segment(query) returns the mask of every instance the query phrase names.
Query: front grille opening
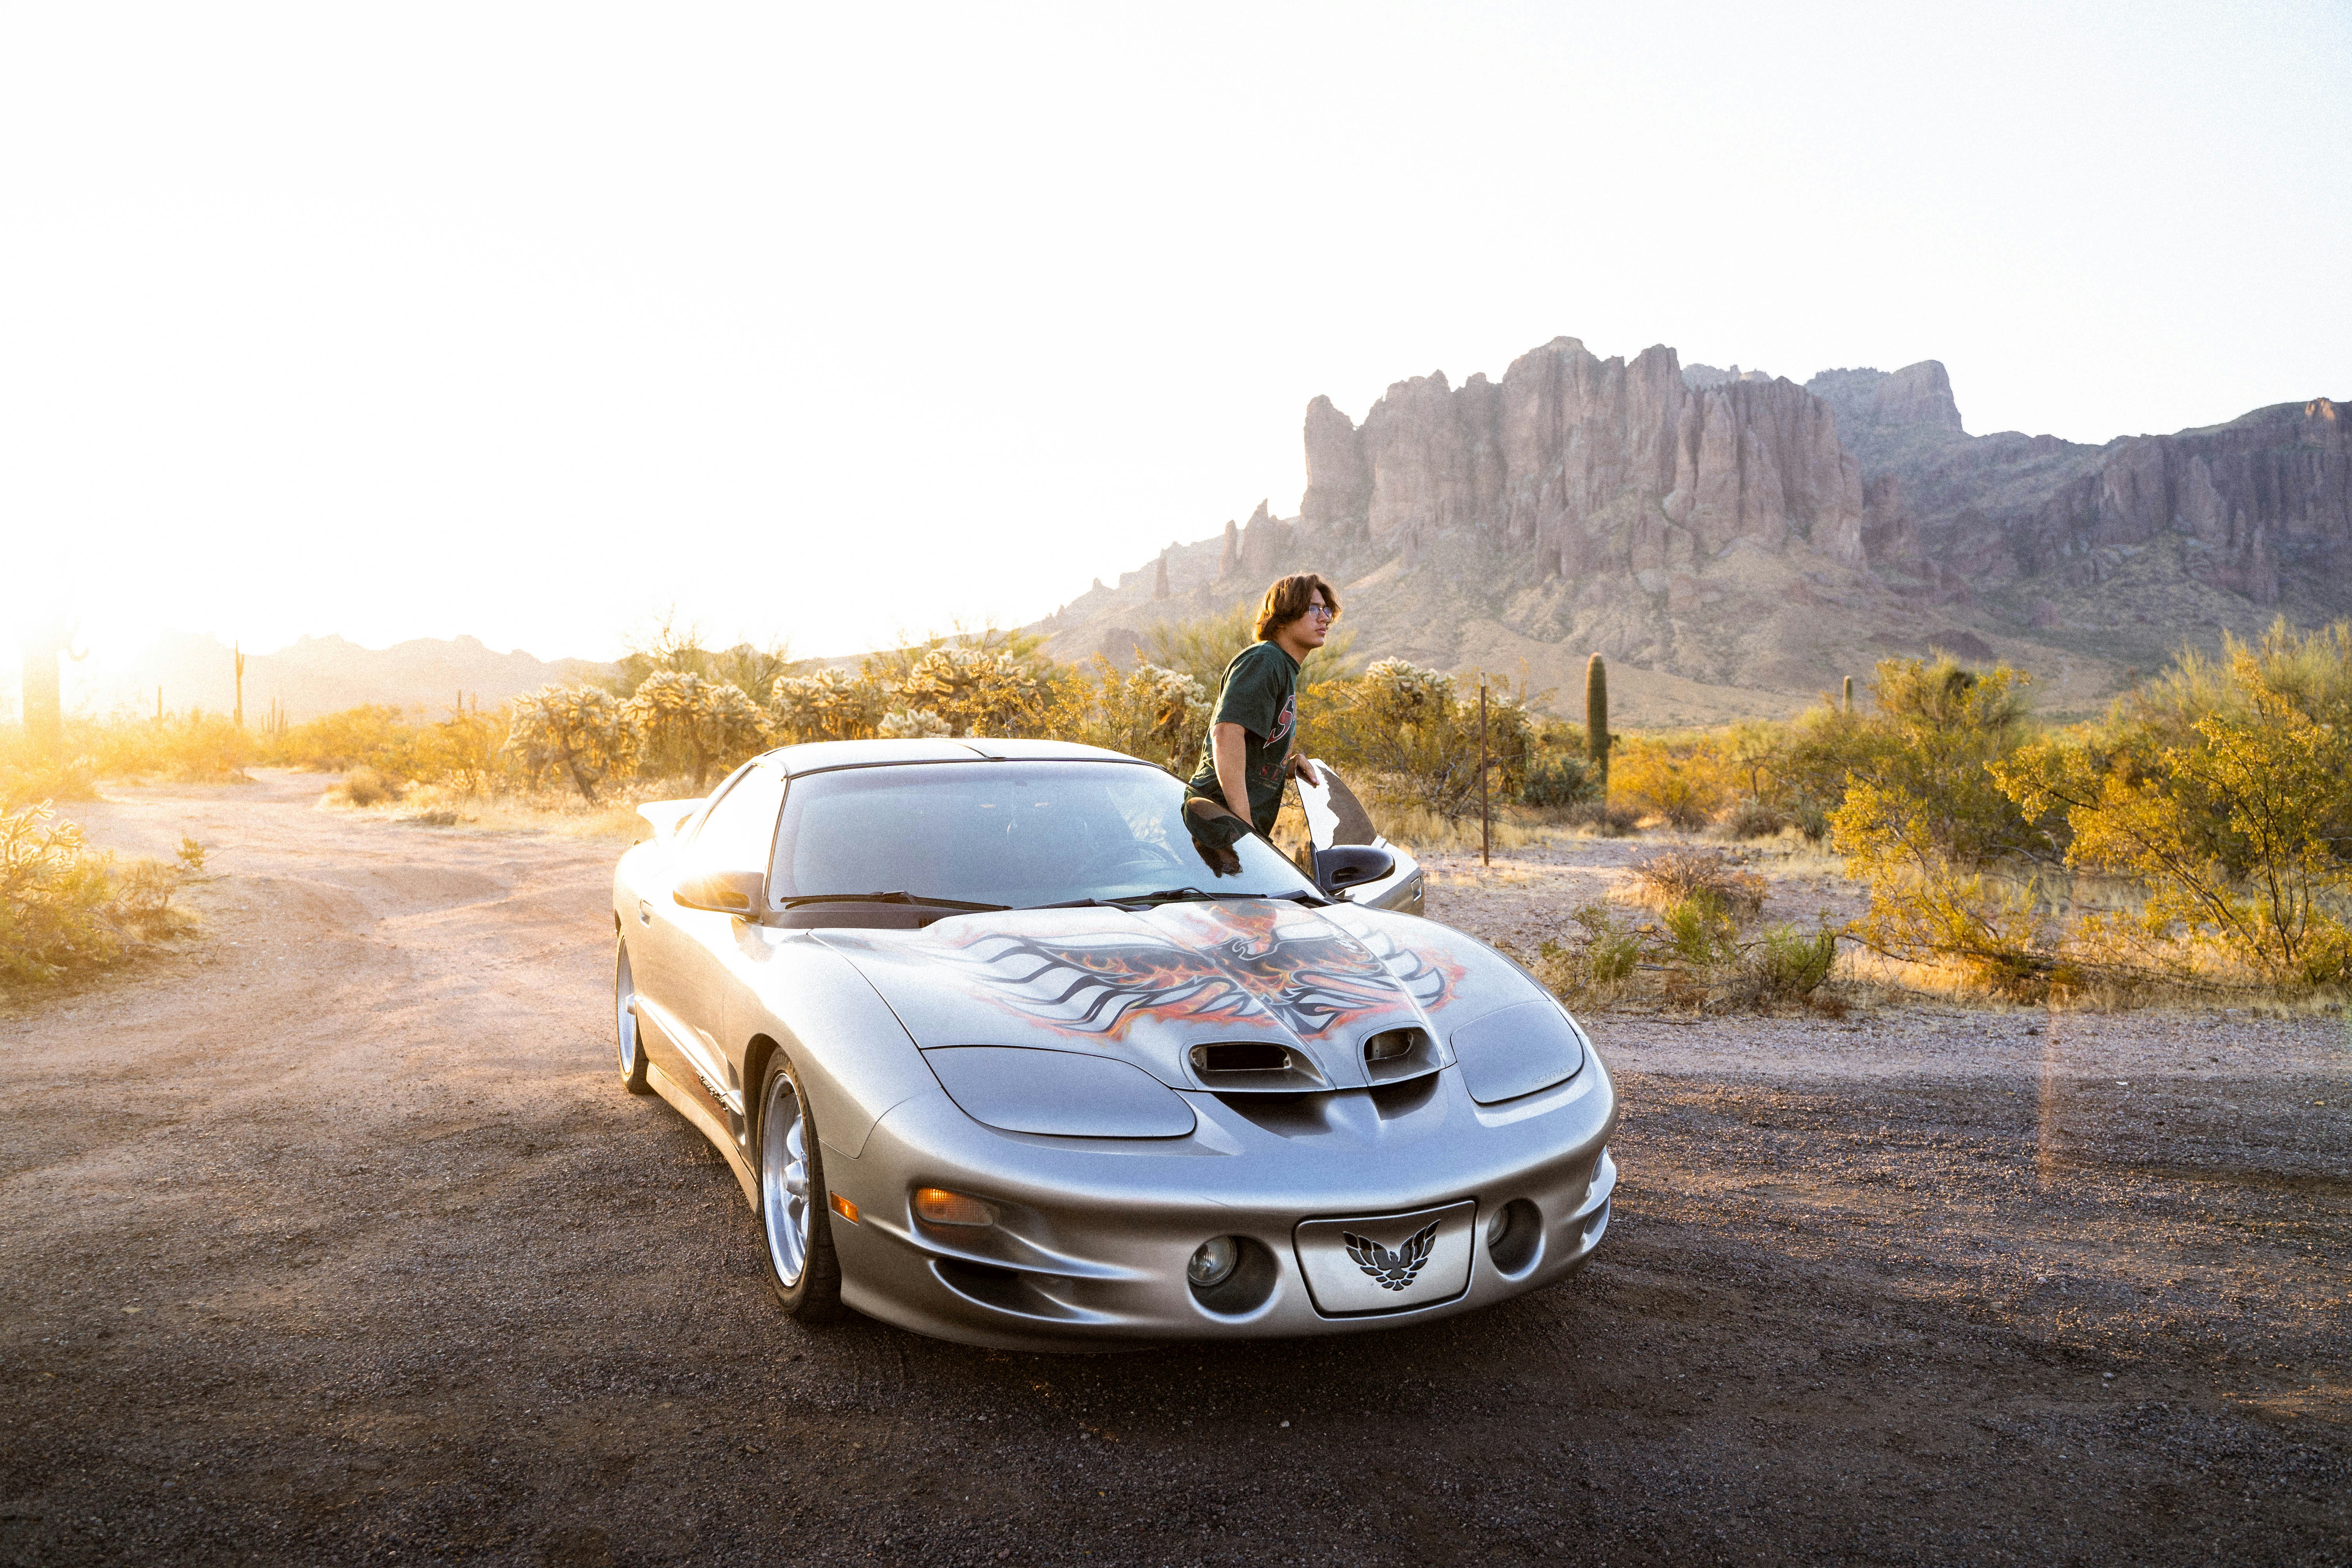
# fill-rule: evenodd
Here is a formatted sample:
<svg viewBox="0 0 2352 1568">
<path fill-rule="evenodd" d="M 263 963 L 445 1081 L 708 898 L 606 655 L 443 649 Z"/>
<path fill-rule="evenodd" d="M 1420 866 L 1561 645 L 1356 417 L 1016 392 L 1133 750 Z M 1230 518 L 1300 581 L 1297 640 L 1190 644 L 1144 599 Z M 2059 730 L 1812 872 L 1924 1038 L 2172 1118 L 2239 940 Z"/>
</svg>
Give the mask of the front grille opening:
<svg viewBox="0 0 2352 1568">
<path fill-rule="evenodd" d="M 1498 1271 L 1508 1277 L 1525 1273 L 1538 1258 L 1544 1236 L 1541 1212 L 1529 1201 L 1523 1198 L 1511 1201 L 1489 1216 L 1486 1226 L 1488 1251 Z"/>
<path fill-rule="evenodd" d="M 1205 1074 L 1251 1073 L 1285 1073 L 1293 1070 L 1294 1063 L 1290 1050 L 1278 1045 L 1258 1042 L 1224 1042 L 1198 1045 L 1191 1048 L 1191 1061 L 1196 1071 Z"/>
</svg>

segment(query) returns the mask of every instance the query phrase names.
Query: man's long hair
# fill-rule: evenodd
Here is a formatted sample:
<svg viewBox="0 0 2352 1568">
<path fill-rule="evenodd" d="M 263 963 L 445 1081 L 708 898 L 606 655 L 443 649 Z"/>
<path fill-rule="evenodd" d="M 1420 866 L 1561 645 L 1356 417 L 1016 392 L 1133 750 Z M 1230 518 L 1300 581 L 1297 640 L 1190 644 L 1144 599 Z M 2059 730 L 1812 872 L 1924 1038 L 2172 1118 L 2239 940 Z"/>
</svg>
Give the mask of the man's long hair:
<svg viewBox="0 0 2352 1568">
<path fill-rule="evenodd" d="M 1306 614 L 1314 592 L 1319 588 L 1335 621 L 1339 610 L 1339 599 L 1331 585 L 1317 573 L 1300 573 L 1280 578 L 1267 588 L 1255 623 L 1255 638 L 1261 642 L 1271 640 L 1277 630 Z"/>
</svg>

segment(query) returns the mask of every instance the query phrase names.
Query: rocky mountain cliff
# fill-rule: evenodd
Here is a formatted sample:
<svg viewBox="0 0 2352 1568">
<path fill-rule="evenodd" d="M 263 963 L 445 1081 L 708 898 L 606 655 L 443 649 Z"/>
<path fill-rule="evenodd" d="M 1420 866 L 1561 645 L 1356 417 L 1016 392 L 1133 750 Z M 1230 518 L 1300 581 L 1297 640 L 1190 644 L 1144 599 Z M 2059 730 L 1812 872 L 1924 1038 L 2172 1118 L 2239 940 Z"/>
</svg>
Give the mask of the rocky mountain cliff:
<svg viewBox="0 0 2352 1568">
<path fill-rule="evenodd" d="M 1611 655 L 1627 722 L 1670 725 L 1788 710 L 1888 654 L 1943 647 L 1975 659 L 2007 658 L 2034 671 L 2047 710 L 2085 713 L 2181 644 L 2255 630 L 2277 611 L 2317 620 L 2352 608 L 2352 445 L 2338 406 L 2326 398 L 2260 410 L 2224 426 L 2089 446 L 2014 433 L 1969 437 L 1943 364 L 1822 372 L 1803 385 L 1758 371 L 1682 365 L 1671 347 L 1606 360 L 1561 337 L 1514 361 L 1498 384 L 1479 374 L 1454 388 L 1442 373 L 1393 384 L 1359 425 L 1320 396 L 1305 412 L 1306 491 L 1295 520 L 1257 513 L 1211 540 L 1171 544 L 1151 567 L 1095 588 L 1038 626 L 1059 657 L 1127 656 L 1144 626 L 1251 599 L 1276 572 L 1312 566 L 1339 581 L 1357 654 L 1527 676 L 1576 705 L 1575 675 L 1589 651 Z"/>
</svg>

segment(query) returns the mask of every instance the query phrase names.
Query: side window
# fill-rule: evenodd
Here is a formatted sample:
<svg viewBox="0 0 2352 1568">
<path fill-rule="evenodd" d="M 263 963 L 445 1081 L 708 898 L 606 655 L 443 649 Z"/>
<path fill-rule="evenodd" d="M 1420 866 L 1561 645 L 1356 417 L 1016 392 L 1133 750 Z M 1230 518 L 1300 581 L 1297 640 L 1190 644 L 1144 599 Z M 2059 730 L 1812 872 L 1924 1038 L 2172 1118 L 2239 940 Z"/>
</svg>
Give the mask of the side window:
<svg viewBox="0 0 2352 1568">
<path fill-rule="evenodd" d="M 693 862 L 704 871 L 767 871 L 786 781 L 770 766 L 759 766 L 745 773 L 709 811 L 689 849 Z"/>
</svg>

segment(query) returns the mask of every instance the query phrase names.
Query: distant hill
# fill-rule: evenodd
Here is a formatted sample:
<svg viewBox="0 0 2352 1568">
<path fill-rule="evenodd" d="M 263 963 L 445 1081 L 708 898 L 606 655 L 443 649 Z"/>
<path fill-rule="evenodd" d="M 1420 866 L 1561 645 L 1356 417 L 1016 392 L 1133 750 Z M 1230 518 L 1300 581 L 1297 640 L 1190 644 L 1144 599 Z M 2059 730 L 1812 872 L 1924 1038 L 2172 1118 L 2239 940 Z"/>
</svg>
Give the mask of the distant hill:
<svg viewBox="0 0 2352 1568">
<path fill-rule="evenodd" d="M 2309 624 L 2352 611 L 2352 422 L 2326 397 L 2261 409 L 2223 426 L 2089 446 L 2013 433 L 1968 436 L 1943 364 L 1822 372 L 1804 385 L 1758 372 L 1682 365 L 1669 346 L 1604 361 L 1566 337 L 1520 356 L 1497 384 L 1478 374 L 1454 388 L 1442 373 L 1393 384 L 1359 426 L 1320 396 L 1305 412 L 1306 490 L 1297 518 L 1256 514 L 1086 593 L 1035 626 L 1058 658 L 1129 657 L 1146 627 L 1249 601 L 1279 572 L 1317 568 L 1339 583 L 1357 655 L 1528 676 L 1562 714 L 1580 714 L 1582 663 L 1595 650 L 1611 657 L 1612 712 L 1628 726 L 1699 724 L 1790 711 L 1884 657 L 1944 647 L 1972 660 L 2007 659 L 2033 672 L 2044 712 L 2085 715 L 2189 641 L 2213 647 L 2223 631 L 2254 635 L 2277 613 Z"/>
<path fill-rule="evenodd" d="M 244 690 L 248 722 L 266 713 L 273 698 L 282 701 L 294 722 L 360 704 L 385 704 L 438 713 L 455 707 L 460 691 L 487 708 L 550 682 L 574 682 L 608 677 L 615 667 L 581 659 L 541 660 L 522 651 L 496 652 L 468 635 L 451 639 L 413 639 L 382 649 L 365 648 L 339 636 L 303 638 L 274 653 L 247 652 Z M 234 653 L 215 637 L 173 632 L 150 646 L 126 668 L 97 677 L 68 693 L 71 704 L 101 712 L 123 707 L 152 713 L 160 686 L 166 709 L 226 711 L 235 704 Z"/>
</svg>

